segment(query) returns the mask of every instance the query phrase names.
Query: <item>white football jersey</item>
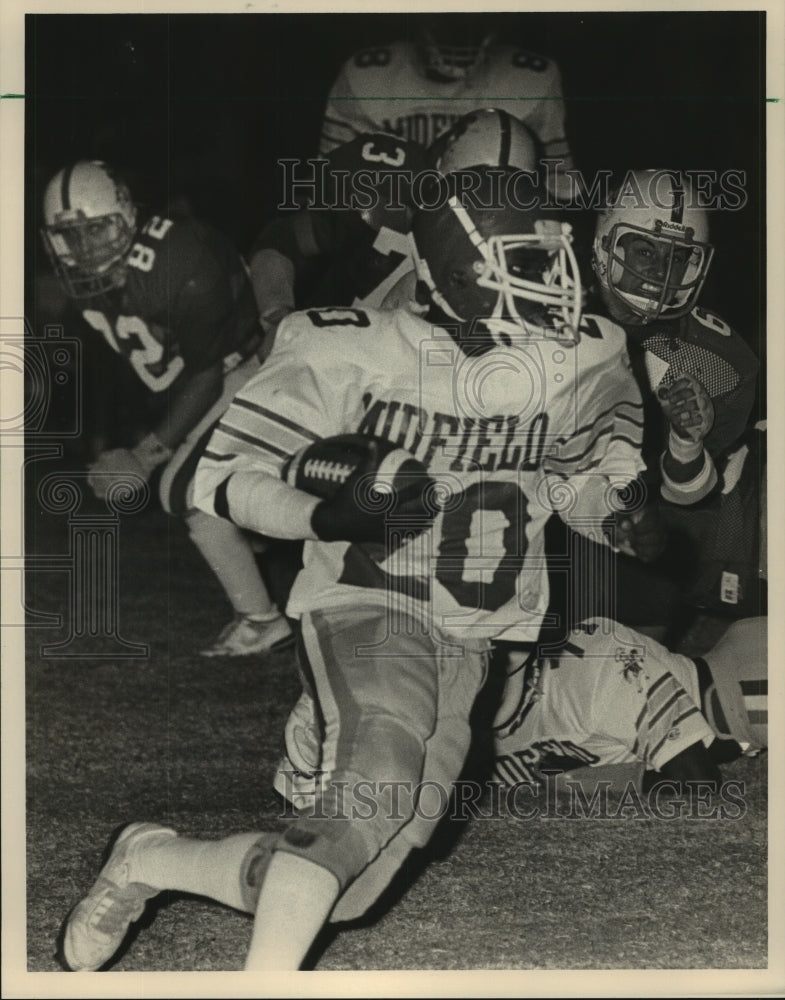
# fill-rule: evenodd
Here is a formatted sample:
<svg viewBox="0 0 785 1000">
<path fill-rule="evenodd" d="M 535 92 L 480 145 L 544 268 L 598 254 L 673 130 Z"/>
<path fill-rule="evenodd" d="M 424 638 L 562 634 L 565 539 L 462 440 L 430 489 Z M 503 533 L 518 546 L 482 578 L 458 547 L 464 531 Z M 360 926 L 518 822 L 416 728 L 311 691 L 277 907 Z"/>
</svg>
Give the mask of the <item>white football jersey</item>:
<svg viewBox="0 0 785 1000">
<path fill-rule="evenodd" d="M 700 692 L 696 667 L 688 657 L 670 651 L 656 641 L 610 619 L 592 617 L 573 629 L 561 654 L 553 658 L 531 659 L 510 676 L 496 721 L 494 776 L 507 784 L 541 781 L 544 773 L 585 767 L 640 762 L 656 770 L 698 740 L 708 746 L 716 736 L 700 710 Z"/>
<path fill-rule="evenodd" d="M 513 46 L 493 45 L 487 50 L 484 60 L 464 78 L 449 82 L 436 82 L 427 77 L 415 46 L 407 41 L 359 51 L 345 63 L 330 92 L 323 121 L 320 150 L 322 154 L 364 132 L 384 131 L 427 146 L 465 114 L 480 108 L 496 108 L 508 111 L 532 129 L 542 142 L 546 156 L 564 159 L 564 169 L 572 166 L 565 130 L 565 115 L 559 68 L 552 60 Z"/>
<path fill-rule="evenodd" d="M 549 339 L 466 357 L 447 332 L 404 310 L 388 311 L 330 308 L 293 313 L 281 323 L 272 353 L 257 376 L 238 394 L 210 441 L 196 474 L 195 503 L 212 514 L 212 493 L 234 470 L 259 469 L 278 476 L 285 459 L 315 439 L 348 432 L 379 435 L 412 452 L 425 466 L 448 498 L 441 511 L 421 535 L 401 541 L 392 522 L 388 546 L 306 541 L 303 568 L 292 589 L 288 610 L 291 616 L 326 606 L 370 600 L 412 607 L 450 635 L 536 639 L 549 596 L 542 529 L 555 508 L 577 530 L 598 535 L 599 523 L 609 515 L 608 485 L 629 483 L 640 472 L 641 400 L 629 366 L 623 330 L 603 318 L 587 316 L 579 344 L 571 349 Z"/>
</svg>

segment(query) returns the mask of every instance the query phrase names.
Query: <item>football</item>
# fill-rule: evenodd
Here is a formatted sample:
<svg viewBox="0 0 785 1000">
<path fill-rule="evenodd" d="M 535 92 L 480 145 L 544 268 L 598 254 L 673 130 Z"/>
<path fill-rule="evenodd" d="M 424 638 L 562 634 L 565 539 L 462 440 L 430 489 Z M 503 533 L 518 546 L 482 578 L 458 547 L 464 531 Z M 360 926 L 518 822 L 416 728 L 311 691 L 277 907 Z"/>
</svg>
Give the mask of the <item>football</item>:
<svg viewBox="0 0 785 1000">
<path fill-rule="evenodd" d="M 346 480 L 360 466 L 366 463 L 368 474 L 374 476 L 371 489 L 378 494 L 387 495 L 398 493 L 400 499 L 423 492 L 432 482 L 424 466 L 408 451 L 381 437 L 358 434 L 344 434 L 324 438 L 309 445 L 287 460 L 282 469 L 281 476 L 287 484 L 324 499 L 331 499 Z"/>
</svg>

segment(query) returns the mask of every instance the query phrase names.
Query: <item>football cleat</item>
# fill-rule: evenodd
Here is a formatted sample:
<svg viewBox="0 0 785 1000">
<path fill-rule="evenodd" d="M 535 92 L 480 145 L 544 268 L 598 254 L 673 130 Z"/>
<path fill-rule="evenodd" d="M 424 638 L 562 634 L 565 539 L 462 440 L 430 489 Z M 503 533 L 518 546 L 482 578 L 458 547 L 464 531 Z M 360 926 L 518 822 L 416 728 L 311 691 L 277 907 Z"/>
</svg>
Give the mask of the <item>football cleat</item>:
<svg viewBox="0 0 785 1000">
<path fill-rule="evenodd" d="M 120 947 L 130 927 L 142 914 L 148 900 L 158 894 L 160 890 L 138 882 L 128 881 L 134 852 L 149 838 L 167 839 L 178 835 L 175 830 L 152 823 L 132 823 L 123 829 L 111 848 L 108 859 L 88 895 L 75 906 L 66 918 L 62 935 L 62 958 L 69 971 L 96 971 L 110 961 Z"/>
<path fill-rule="evenodd" d="M 222 630 L 214 644 L 200 651 L 200 655 L 207 657 L 235 657 L 248 655 L 270 650 L 278 650 L 286 647 L 294 641 L 294 635 L 286 617 L 278 612 L 271 616 L 261 617 L 238 615 Z"/>
</svg>

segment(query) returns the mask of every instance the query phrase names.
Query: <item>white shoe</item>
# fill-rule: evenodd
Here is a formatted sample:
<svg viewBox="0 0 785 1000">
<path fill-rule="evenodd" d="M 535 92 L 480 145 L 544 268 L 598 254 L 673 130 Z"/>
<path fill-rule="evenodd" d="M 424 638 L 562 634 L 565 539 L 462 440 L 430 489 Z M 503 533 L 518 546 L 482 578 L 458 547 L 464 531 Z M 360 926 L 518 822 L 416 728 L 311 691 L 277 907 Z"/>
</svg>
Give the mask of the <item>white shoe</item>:
<svg viewBox="0 0 785 1000">
<path fill-rule="evenodd" d="M 112 846 L 108 859 L 88 895 L 75 906 L 66 918 L 62 935 L 62 958 L 69 971 L 97 971 L 113 957 L 123 942 L 130 927 L 142 914 L 149 899 L 158 894 L 158 889 L 129 879 L 132 855 L 144 842 L 155 838 L 156 843 L 178 836 L 174 830 L 153 823 L 133 823 L 123 829 Z"/>
<path fill-rule="evenodd" d="M 200 651 L 200 655 L 207 657 L 237 657 L 282 648 L 294 641 L 294 635 L 285 616 L 277 612 L 273 615 L 265 617 L 237 615 L 221 632 L 213 645 Z"/>
</svg>

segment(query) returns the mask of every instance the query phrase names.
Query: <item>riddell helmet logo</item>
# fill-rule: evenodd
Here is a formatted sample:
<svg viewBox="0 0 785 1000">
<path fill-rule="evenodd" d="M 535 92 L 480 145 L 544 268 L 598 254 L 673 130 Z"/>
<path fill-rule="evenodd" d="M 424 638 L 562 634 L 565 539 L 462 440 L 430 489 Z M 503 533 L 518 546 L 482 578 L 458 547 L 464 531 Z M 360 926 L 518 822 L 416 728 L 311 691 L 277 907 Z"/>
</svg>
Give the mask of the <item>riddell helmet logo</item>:
<svg viewBox="0 0 785 1000">
<path fill-rule="evenodd" d="M 663 233 L 676 235 L 688 241 L 692 241 L 694 232 L 692 228 L 679 223 L 666 220 L 657 220 L 656 227 L 657 234 Z"/>
</svg>

